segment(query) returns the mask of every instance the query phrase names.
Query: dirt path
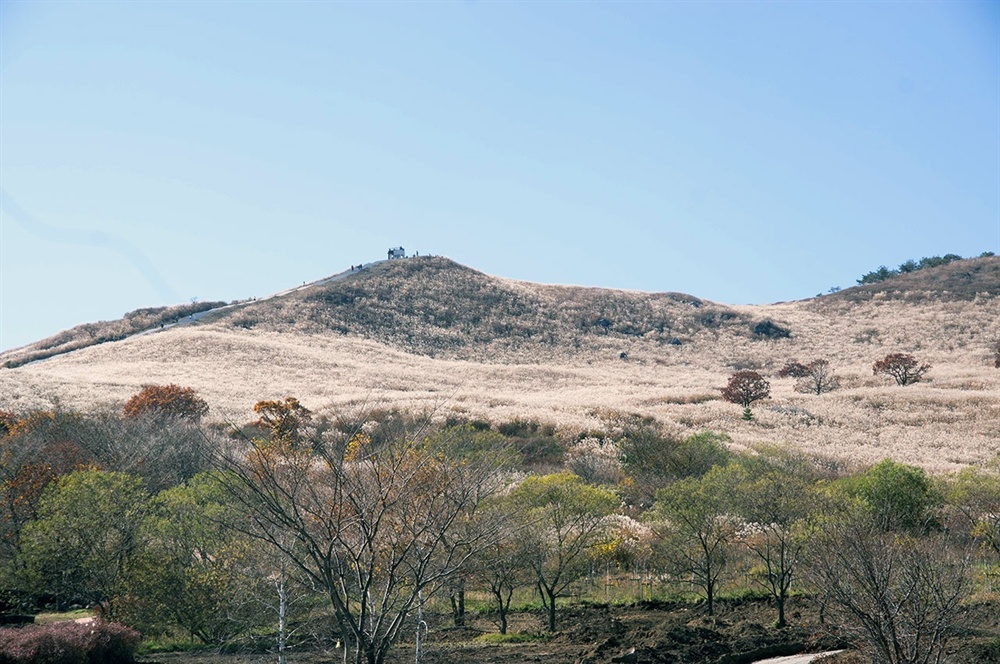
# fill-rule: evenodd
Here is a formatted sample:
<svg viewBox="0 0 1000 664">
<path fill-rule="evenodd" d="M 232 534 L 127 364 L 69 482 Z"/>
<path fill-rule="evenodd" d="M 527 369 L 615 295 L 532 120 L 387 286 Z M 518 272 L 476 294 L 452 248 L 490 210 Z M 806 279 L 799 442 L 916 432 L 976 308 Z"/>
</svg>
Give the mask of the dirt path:
<svg viewBox="0 0 1000 664">
<path fill-rule="evenodd" d="M 781 657 L 760 660 L 754 664 L 808 664 L 821 657 L 843 651 L 838 650 L 836 651 L 830 651 L 819 653 L 805 654 Z"/>
</svg>

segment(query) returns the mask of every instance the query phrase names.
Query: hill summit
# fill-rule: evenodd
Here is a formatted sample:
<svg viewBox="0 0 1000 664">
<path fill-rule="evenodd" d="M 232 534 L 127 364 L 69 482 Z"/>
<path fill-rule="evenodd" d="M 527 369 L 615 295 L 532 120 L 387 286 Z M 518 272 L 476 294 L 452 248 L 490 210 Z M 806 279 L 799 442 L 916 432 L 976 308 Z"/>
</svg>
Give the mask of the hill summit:
<svg viewBox="0 0 1000 664">
<path fill-rule="evenodd" d="M 680 293 L 655 293 L 527 283 L 490 276 L 442 257 L 418 257 L 382 262 L 339 279 L 330 279 L 279 297 L 206 316 L 206 321 L 236 329 L 317 335 L 332 333 L 362 337 L 411 353 L 437 357 L 485 360 L 513 352 L 560 357 L 579 349 L 640 340 L 653 344 L 682 344 L 701 331 L 726 326 L 751 332 L 750 319 L 732 308 Z"/>
</svg>

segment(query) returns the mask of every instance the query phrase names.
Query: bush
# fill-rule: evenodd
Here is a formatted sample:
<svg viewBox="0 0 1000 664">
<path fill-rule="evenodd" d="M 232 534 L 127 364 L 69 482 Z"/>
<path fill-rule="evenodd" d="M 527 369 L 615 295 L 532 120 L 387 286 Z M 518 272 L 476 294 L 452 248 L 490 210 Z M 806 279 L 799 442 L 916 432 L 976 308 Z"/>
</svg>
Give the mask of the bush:
<svg viewBox="0 0 1000 664">
<path fill-rule="evenodd" d="M 88 623 L 62 622 L 48 625 L 0 629 L 0 664 L 109 664 L 130 663 L 135 661 L 135 651 L 140 641 L 140 635 L 134 630 L 119 624 L 98 622 Z"/>
<path fill-rule="evenodd" d="M 754 326 L 753 333 L 758 336 L 773 339 L 787 338 L 791 336 L 790 330 L 782 327 L 770 320 L 766 320 Z"/>
</svg>

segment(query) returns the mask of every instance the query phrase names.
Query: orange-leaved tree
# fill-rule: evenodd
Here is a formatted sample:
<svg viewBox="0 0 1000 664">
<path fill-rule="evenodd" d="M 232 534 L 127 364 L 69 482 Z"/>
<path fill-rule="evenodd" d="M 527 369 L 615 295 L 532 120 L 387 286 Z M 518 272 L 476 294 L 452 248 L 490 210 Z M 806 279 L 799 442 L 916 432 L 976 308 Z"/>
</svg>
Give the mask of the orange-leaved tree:
<svg viewBox="0 0 1000 664">
<path fill-rule="evenodd" d="M 141 391 L 130 398 L 126 403 L 123 409 L 123 414 L 129 418 L 136 418 L 146 415 L 162 415 L 189 419 L 197 421 L 208 412 L 209 408 L 207 403 L 197 395 L 193 388 L 171 384 L 167 385 L 145 385 Z"/>
<path fill-rule="evenodd" d="M 304 434 L 303 428 L 310 422 L 312 412 L 300 404 L 297 398 L 289 396 L 282 400 L 263 400 L 256 403 L 253 408 L 254 412 L 258 414 L 259 418 L 253 425 L 269 432 L 271 442 L 290 444 L 298 443 Z"/>
</svg>

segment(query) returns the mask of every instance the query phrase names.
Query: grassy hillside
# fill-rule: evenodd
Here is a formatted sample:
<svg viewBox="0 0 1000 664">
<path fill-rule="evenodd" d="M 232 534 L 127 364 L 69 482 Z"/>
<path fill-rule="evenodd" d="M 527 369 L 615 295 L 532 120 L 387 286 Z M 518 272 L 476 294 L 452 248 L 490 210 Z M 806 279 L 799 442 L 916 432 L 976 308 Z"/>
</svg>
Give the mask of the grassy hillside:
<svg viewBox="0 0 1000 664">
<path fill-rule="evenodd" d="M 120 320 L 81 324 L 34 343 L 0 354 L 0 367 L 13 368 L 31 362 L 45 359 L 95 345 L 122 340 L 133 335 L 174 323 L 188 316 L 223 306 L 225 302 L 199 302 L 195 303 L 165 307 L 143 308 L 125 314 Z"/>
<path fill-rule="evenodd" d="M 729 433 L 736 448 L 770 440 L 865 463 L 888 457 L 938 470 L 987 461 L 1000 453 L 1000 370 L 994 368 L 995 347 L 1000 337 L 1000 257 L 962 261 L 811 300 L 760 306 L 725 306 L 674 293 L 656 294 L 523 283 L 488 276 L 438 257 L 385 262 L 339 280 L 304 287 L 279 297 L 227 307 L 194 322 L 95 346 L 0 372 L 0 409 L 21 410 L 37 407 L 118 408 L 145 383 L 175 383 L 195 388 L 211 404 L 209 419 L 246 421 L 256 400 L 295 395 L 311 409 L 333 412 L 384 404 L 501 421 L 532 419 L 555 424 L 569 436 L 582 429 L 598 428 L 614 412 L 652 415 L 683 433 L 709 429 Z M 734 369 L 756 368 L 770 378 L 773 398 L 754 407 L 756 422 L 742 422 L 740 408 L 721 400 L 718 392 Z M 841 389 L 819 396 L 796 391 L 796 380 L 775 377 L 788 360 L 809 361 L 825 357 L 840 379 Z M 872 372 L 872 362 L 891 352 L 911 353 L 933 365 L 926 382 L 901 388 Z M 753 330 L 766 320 L 789 331 L 789 336 L 756 334 Z"/>
<path fill-rule="evenodd" d="M 335 334 L 348 335 L 376 341 L 410 353 L 436 357 L 516 362 L 546 357 L 566 357 L 580 350 L 628 345 L 638 339 L 653 345 L 682 344 L 705 330 L 728 329 L 752 335 L 752 318 L 727 307 L 677 293 L 652 293 L 532 284 L 488 276 L 444 258 L 421 257 L 380 263 L 339 281 L 297 290 L 284 297 L 246 304 L 206 319 L 232 329 L 316 335 Z"/>
</svg>

